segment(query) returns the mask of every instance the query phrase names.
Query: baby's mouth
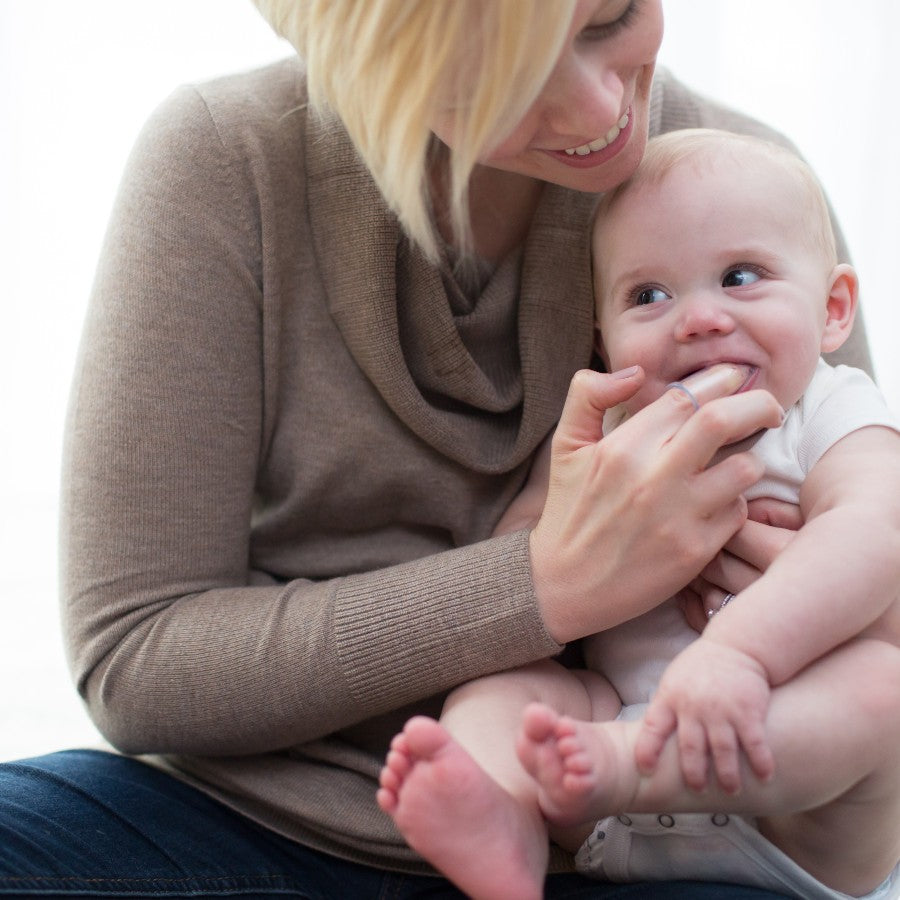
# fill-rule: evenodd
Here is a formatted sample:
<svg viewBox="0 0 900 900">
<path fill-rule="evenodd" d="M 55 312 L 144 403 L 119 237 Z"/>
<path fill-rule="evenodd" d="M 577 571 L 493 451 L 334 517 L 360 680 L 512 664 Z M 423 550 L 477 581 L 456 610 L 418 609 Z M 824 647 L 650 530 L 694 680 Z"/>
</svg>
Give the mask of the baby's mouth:
<svg viewBox="0 0 900 900">
<path fill-rule="evenodd" d="M 729 362 L 719 363 L 693 371 L 670 385 L 686 392 L 696 407 L 712 399 L 731 395 L 749 388 L 759 370 L 757 366 Z"/>
</svg>

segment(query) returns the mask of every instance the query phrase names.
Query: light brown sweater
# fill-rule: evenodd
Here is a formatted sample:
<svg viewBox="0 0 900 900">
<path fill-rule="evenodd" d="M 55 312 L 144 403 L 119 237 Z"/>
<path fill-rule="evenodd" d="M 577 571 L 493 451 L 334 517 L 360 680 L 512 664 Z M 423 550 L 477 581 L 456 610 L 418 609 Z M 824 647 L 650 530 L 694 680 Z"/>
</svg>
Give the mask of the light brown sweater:
<svg viewBox="0 0 900 900">
<path fill-rule="evenodd" d="M 547 185 L 523 252 L 501 264 L 474 303 L 404 239 L 341 129 L 307 115 L 302 72 L 296 60 L 177 92 L 149 121 L 128 164 L 100 262 L 73 389 L 63 483 L 63 615 L 73 675 L 99 729 L 123 752 L 148 755 L 247 815 L 302 842 L 359 861 L 416 871 L 424 868 L 374 802 L 375 781 L 388 741 L 413 711 L 439 712 L 442 693 L 465 679 L 552 655 L 560 649 L 542 626 L 530 580 L 526 534 L 486 540 L 523 481 L 532 452 L 555 422 L 572 373 L 589 362 L 593 329 L 586 226 L 595 198 Z M 652 132 L 702 125 L 761 131 L 760 127 L 695 97 L 662 72 L 653 88 Z M 857 333 L 839 358 L 868 368 L 864 337 Z"/>
</svg>

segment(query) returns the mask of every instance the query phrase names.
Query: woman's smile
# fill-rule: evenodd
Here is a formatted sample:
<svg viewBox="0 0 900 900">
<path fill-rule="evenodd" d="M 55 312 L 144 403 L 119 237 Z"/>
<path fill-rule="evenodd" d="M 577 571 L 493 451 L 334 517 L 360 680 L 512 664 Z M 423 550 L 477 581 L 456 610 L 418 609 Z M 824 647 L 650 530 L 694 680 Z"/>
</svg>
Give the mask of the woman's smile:
<svg viewBox="0 0 900 900">
<path fill-rule="evenodd" d="M 628 109 L 608 131 L 605 135 L 585 144 L 563 150 L 551 150 L 545 151 L 555 159 L 575 168 L 588 168 L 604 163 L 619 153 L 627 144 L 633 131 L 633 118 L 630 105 Z"/>
</svg>

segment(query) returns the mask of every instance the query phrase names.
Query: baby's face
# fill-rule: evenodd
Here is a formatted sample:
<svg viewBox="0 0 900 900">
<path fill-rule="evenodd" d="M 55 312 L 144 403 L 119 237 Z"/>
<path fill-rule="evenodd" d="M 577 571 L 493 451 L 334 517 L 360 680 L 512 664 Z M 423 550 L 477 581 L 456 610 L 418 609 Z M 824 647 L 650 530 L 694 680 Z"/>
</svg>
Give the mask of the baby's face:
<svg viewBox="0 0 900 900">
<path fill-rule="evenodd" d="M 771 162 L 751 157 L 740 169 L 722 164 L 701 168 L 681 163 L 658 184 L 645 184 L 624 194 L 594 232 L 595 287 L 604 358 L 612 371 L 639 363 L 647 373 L 647 382 L 627 406 L 632 413 L 659 397 L 670 383 L 719 361 L 745 363 L 759 368 L 744 388 L 766 388 L 786 409 L 800 398 L 820 357 L 832 265 L 808 237 L 808 224 L 794 179 Z"/>
</svg>

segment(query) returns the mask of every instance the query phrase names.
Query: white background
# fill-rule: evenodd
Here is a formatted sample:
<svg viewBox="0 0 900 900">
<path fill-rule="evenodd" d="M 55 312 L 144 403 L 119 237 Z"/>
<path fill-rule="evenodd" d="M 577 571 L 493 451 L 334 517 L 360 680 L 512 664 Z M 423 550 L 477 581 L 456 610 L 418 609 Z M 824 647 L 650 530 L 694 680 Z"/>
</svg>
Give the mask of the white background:
<svg viewBox="0 0 900 900">
<path fill-rule="evenodd" d="M 99 245 L 124 160 L 146 116 L 177 84 L 251 67 L 284 56 L 291 50 L 273 36 L 248 0 L 0 0 L 0 237 L 3 304 L 0 351 L 0 760 L 100 741 L 69 685 L 56 624 L 56 518 L 60 443 L 69 380 Z M 817 169 L 839 214 L 862 279 L 865 312 L 879 379 L 894 409 L 900 411 L 900 354 L 895 349 L 900 326 L 893 265 L 900 238 L 898 220 L 900 140 L 893 55 L 900 32 L 900 4 L 887 0 L 666 0 L 667 30 L 661 60 L 694 88 L 764 119 L 790 136 Z"/>
</svg>

